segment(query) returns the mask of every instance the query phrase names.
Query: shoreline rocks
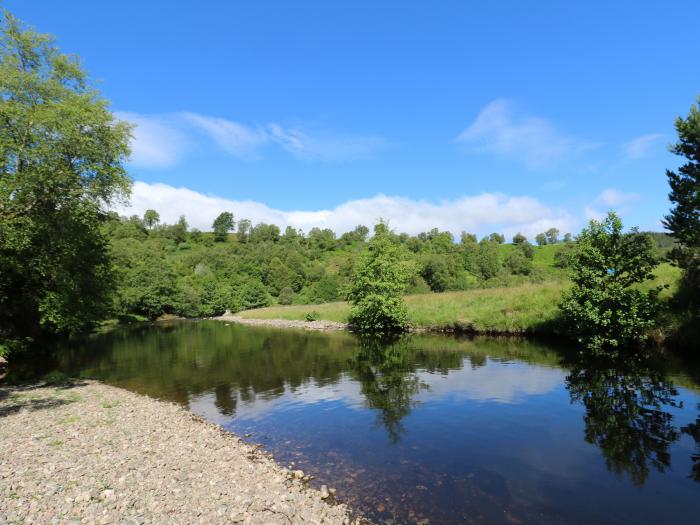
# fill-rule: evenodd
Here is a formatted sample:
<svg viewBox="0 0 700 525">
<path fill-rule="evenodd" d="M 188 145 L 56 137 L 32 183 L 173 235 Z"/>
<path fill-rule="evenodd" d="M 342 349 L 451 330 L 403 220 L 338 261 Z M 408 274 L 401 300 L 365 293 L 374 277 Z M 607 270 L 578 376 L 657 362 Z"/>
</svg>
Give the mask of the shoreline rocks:
<svg viewBox="0 0 700 525">
<path fill-rule="evenodd" d="M 0 522 L 65 523 L 271 523 L 330 523 L 335 524 L 366 523 L 365 519 L 353 517 L 346 505 L 329 505 L 331 492 L 309 488 L 304 481 L 277 464 L 257 446 L 248 444 L 218 426 L 206 422 L 177 405 L 156 400 L 97 382 L 83 381 L 60 387 L 30 385 L 18 386 L 0 385 Z"/>
<path fill-rule="evenodd" d="M 347 323 L 336 322 L 323 320 L 310 321 L 275 319 L 252 319 L 230 314 L 224 314 L 217 317 L 213 317 L 214 320 L 230 322 L 246 325 L 255 326 L 267 326 L 277 328 L 294 328 L 317 331 L 337 331 L 348 330 L 349 326 Z"/>
</svg>

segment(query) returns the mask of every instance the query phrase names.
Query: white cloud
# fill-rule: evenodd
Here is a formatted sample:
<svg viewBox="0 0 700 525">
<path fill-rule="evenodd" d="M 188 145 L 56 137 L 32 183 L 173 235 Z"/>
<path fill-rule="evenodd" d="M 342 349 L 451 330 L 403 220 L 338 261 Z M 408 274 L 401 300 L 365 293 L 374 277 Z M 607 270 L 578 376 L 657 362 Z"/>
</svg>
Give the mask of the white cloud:
<svg viewBox="0 0 700 525">
<path fill-rule="evenodd" d="M 609 206 L 618 206 L 622 204 L 637 200 L 639 198 L 639 194 L 631 192 L 628 194 L 612 188 L 609 188 L 602 191 L 596 200 L 600 203 Z"/>
<path fill-rule="evenodd" d="M 383 137 L 375 135 L 338 134 L 323 130 L 308 131 L 297 128 L 288 128 L 276 123 L 260 126 L 252 126 L 226 119 L 189 112 L 149 115 L 127 112 L 116 112 L 118 118 L 135 124 L 131 163 L 136 166 L 152 168 L 173 166 L 182 160 L 197 138 L 202 136 L 225 152 L 237 158 L 254 159 L 260 157 L 262 148 L 268 145 L 276 145 L 301 160 L 334 162 L 369 159 L 388 143 Z"/>
<path fill-rule="evenodd" d="M 223 211 L 232 211 L 237 218 L 247 218 L 255 222 L 274 223 L 283 229 L 288 225 L 307 231 L 314 227 L 330 228 L 339 233 L 351 230 L 358 224 L 371 226 L 381 218 L 389 220 L 392 227 L 399 231 L 414 234 L 436 227 L 458 235 L 462 230 L 484 234 L 495 231 L 502 232 L 509 238 L 519 231 L 527 235 L 532 236 L 551 227 L 556 227 L 563 231 L 572 231 L 576 221 L 566 212 L 549 208 L 532 197 L 485 193 L 436 203 L 380 194 L 370 198 L 349 201 L 333 209 L 285 211 L 271 208 L 262 203 L 253 201 L 237 201 L 202 194 L 186 188 L 179 188 L 159 183 L 135 182 L 132 193 L 131 206 L 117 209 L 121 214 L 128 215 L 135 214 L 142 215 L 147 208 L 157 209 L 164 222 L 174 223 L 180 214 L 185 214 L 191 226 L 204 230 L 209 230 L 214 218 Z"/>
<path fill-rule="evenodd" d="M 153 168 L 172 166 L 177 163 L 186 151 L 188 146 L 188 141 L 184 133 L 177 127 L 177 115 L 150 115 L 127 112 L 116 112 L 115 115 L 117 119 L 129 122 L 135 125 L 133 132 L 131 162 L 134 166 Z"/>
<path fill-rule="evenodd" d="M 585 207 L 584 212 L 586 218 L 591 219 L 600 220 L 604 217 L 608 210 L 616 208 L 618 213 L 623 215 L 630 211 L 630 204 L 640 198 L 639 194 L 632 192 L 625 193 L 613 188 L 609 188 L 602 191 L 591 204 Z"/>
<path fill-rule="evenodd" d="M 646 156 L 650 149 L 656 145 L 663 135 L 658 133 L 653 134 L 649 134 L 638 137 L 626 143 L 623 147 L 626 157 L 631 160 L 636 160 Z"/>
<path fill-rule="evenodd" d="M 268 126 L 269 137 L 298 158 L 306 160 L 318 160 L 331 161 L 358 160 L 370 158 L 379 149 L 385 146 L 386 142 L 382 137 L 369 135 L 365 136 L 360 135 L 352 136 L 335 136 L 321 133 L 312 136 L 301 130 L 290 128 L 285 128 L 278 124 L 273 123 Z"/>
<path fill-rule="evenodd" d="M 528 117 L 517 119 L 513 117 L 510 103 L 505 100 L 497 100 L 490 103 L 482 109 L 474 122 L 457 137 L 457 142 L 474 150 L 508 157 L 524 163 L 528 168 L 546 168 L 551 167 L 568 157 L 573 156 L 595 145 L 591 143 L 578 140 L 563 134 L 548 120 L 537 117 Z"/>
<path fill-rule="evenodd" d="M 184 112 L 179 115 L 185 120 L 206 133 L 218 146 L 232 155 L 245 157 L 253 153 L 258 148 L 266 143 L 268 139 L 266 134 L 263 130 L 255 129 L 233 121 L 221 118 L 206 116 L 190 112 Z"/>
</svg>

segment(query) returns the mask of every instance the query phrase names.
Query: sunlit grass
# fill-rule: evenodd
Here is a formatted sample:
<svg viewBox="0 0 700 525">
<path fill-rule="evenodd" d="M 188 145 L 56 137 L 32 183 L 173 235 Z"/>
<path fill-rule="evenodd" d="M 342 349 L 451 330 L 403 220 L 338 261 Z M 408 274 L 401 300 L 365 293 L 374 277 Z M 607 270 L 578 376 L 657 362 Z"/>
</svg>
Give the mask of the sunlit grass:
<svg viewBox="0 0 700 525">
<path fill-rule="evenodd" d="M 406 296 L 410 320 L 415 327 L 458 328 L 484 332 L 551 332 L 556 322 L 561 294 L 568 286 L 567 282 L 552 281 L 538 284 L 526 284 L 515 287 L 480 289 L 457 292 L 433 293 Z M 317 312 L 320 319 L 347 323 L 350 307 L 345 301 L 313 305 L 277 306 L 246 311 L 238 314 L 245 318 L 303 320 L 308 312 Z M 681 272 L 665 262 L 657 268 L 654 281 L 643 286 L 666 286 L 660 296 L 665 299 L 675 293 Z"/>
</svg>

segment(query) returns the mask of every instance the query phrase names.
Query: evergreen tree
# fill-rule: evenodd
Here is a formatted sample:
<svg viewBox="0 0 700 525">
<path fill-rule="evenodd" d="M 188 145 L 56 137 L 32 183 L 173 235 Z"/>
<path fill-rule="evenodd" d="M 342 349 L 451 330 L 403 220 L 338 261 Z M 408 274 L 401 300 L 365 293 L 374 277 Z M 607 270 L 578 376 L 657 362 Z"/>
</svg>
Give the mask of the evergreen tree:
<svg viewBox="0 0 700 525">
<path fill-rule="evenodd" d="M 669 195 L 673 207 L 665 218 L 664 225 L 671 232 L 679 244 L 671 251 L 670 256 L 685 272 L 685 281 L 695 292 L 691 295 L 700 303 L 700 115 L 700 98 L 698 104 L 692 106 L 686 119 L 678 118 L 675 123 L 679 141 L 671 147 L 671 151 L 688 160 L 677 171 L 667 170 L 667 175 L 671 191 Z"/>
</svg>

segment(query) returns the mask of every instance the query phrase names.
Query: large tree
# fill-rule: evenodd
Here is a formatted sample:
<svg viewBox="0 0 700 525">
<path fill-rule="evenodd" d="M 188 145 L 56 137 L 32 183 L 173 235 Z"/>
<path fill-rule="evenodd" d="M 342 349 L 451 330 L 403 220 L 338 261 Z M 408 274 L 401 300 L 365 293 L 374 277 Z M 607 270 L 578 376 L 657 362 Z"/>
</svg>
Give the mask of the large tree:
<svg viewBox="0 0 700 525">
<path fill-rule="evenodd" d="M 127 196 L 131 185 L 123 166 L 129 152 L 130 125 L 116 120 L 97 91 L 91 88 L 77 58 L 60 53 L 49 36 L 27 29 L 9 13 L 4 12 L 0 28 L 0 268 L 0 337 L 7 341 L 32 337 L 44 332 L 74 332 L 105 316 L 110 303 L 110 265 L 107 242 L 99 230 L 109 204 Z"/>
<path fill-rule="evenodd" d="M 685 272 L 686 282 L 693 288 L 696 301 L 700 302 L 700 114 L 700 98 L 698 104 L 691 107 L 689 115 L 684 119 L 679 117 L 675 123 L 679 141 L 671 147 L 671 151 L 687 160 L 677 171 L 667 170 L 667 175 L 671 190 L 669 197 L 673 206 L 663 223 L 679 243 L 671 252 L 671 257 Z"/>
<path fill-rule="evenodd" d="M 652 279 L 657 262 L 654 256 L 651 237 L 634 229 L 624 233 L 622 222 L 614 212 L 609 212 L 603 221 L 591 221 L 578 237 L 576 247 L 570 258 L 573 286 L 564 295 L 560 307 L 568 324 L 570 332 L 594 354 L 616 355 L 625 349 L 645 341 L 647 330 L 653 326 L 658 290 L 654 288 L 646 291 L 639 289 L 639 284 Z"/>
</svg>

